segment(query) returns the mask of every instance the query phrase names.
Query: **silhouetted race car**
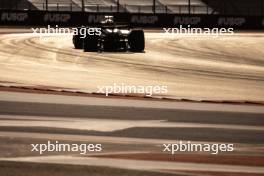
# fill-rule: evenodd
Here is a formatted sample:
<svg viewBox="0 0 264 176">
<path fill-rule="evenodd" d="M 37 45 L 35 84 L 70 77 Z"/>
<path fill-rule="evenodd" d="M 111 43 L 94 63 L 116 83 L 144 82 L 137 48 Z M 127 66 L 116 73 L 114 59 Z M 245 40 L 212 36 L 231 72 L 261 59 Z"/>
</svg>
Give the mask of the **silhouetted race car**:
<svg viewBox="0 0 264 176">
<path fill-rule="evenodd" d="M 108 17 L 102 24 L 95 27 L 82 27 L 78 28 L 78 34 L 73 36 L 73 44 L 76 49 L 82 49 L 86 52 L 109 51 L 126 51 L 139 52 L 143 52 L 145 48 L 145 42 L 144 31 L 141 29 L 134 29 L 127 25 L 118 25 L 113 23 L 112 19 Z M 82 34 L 81 30 L 85 31 L 86 28 L 86 32 L 87 36 Z"/>
</svg>

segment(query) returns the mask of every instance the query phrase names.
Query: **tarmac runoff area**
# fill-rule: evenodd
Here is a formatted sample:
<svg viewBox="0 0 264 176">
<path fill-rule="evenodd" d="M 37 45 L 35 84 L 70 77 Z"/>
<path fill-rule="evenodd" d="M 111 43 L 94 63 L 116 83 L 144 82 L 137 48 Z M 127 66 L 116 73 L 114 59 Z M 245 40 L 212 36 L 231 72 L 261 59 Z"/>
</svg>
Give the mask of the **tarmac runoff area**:
<svg viewBox="0 0 264 176">
<path fill-rule="evenodd" d="M 249 101 L 264 102 L 264 96 L 263 90 L 264 84 L 264 52 L 261 47 L 264 42 L 264 33 L 237 33 L 233 35 L 224 35 L 219 37 L 202 35 L 178 35 L 166 34 L 158 32 L 146 32 L 146 49 L 145 53 L 116 53 L 112 52 L 94 53 L 85 53 L 81 50 L 74 50 L 71 36 L 61 36 L 41 38 L 30 33 L 22 33 L 26 31 L 21 29 L 21 34 L 18 28 L 12 35 L 6 32 L 13 32 L 6 29 L 1 29 L 0 40 L 0 81 L 2 86 L 25 86 L 61 90 L 80 91 L 89 93 L 98 91 L 98 86 L 110 86 L 115 83 L 120 85 L 124 83 L 127 85 L 144 86 L 157 85 L 168 87 L 168 94 L 161 94 L 153 96 L 181 99 L 204 100 L 222 100 Z"/>
<path fill-rule="evenodd" d="M 264 110 L 262 105 L 242 105 L 200 103 L 126 99 L 55 95 L 30 93 L 1 91 L 0 96 L 0 165 L 7 164 L 11 165 L 12 170 L 20 168 L 16 164 L 24 165 L 31 164 L 40 167 L 48 165 L 70 168 L 74 165 L 95 169 L 96 167 L 103 168 L 123 169 L 124 175 L 138 171 L 145 172 L 145 175 L 160 174 L 167 174 L 179 176 L 187 175 L 198 176 L 203 175 L 216 176 L 220 175 L 239 176 L 259 176 L 264 174 L 264 166 L 263 129 L 264 123 L 263 118 Z M 70 152 L 46 153 L 42 155 L 36 152 L 31 152 L 30 144 L 46 144 L 48 140 L 63 143 L 101 143 L 104 151 L 97 153 L 90 153 L 86 155 Z M 233 143 L 235 150 L 229 153 L 223 152 L 213 156 L 207 152 L 178 152 L 174 155 L 163 152 L 162 144 L 174 144 L 179 140 L 202 144 Z M 54 170 L 50 170 L 48 174 L 56 174 Z M 95 174 L 104 175 L 99 170 Z M 27 169 L 28 176 L 32 169 Z"/>
<path fill-rule="evenodd" d="M 50 157 L 39 157 L 17 158 L 13 159 L 16 161 L 31 162 L 43 163 L 66 164 L 71 164 L 82 165 L 111 167 L 118 168 L 133 170 L 161 171 L 164 170 L 181 170 L 194 171 L 221 172 L 238 173 L 257 174 L 264 174 L 264 167 L 256 167 L 236 166 L 222 165 L 206 164 L 188 163 L 172 162 L 146 161 L 134 160 L 114 159 L 96 158 L 90 157 L 86 158 L 82 157 L 73 157 L 57 156 L 53 157 L 49 156 Z M 13 161 L 12 157 L 11 159 L 4 159 L 7 161 Z"/>
</svg>

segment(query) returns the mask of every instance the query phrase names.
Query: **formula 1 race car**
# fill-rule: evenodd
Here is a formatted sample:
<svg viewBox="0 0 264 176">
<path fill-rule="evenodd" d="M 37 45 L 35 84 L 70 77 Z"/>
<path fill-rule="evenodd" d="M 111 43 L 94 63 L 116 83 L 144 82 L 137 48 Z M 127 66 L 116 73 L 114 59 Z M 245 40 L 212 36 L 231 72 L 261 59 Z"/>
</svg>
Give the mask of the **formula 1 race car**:
<svg viewBox="0 0 264 176">
<path fill-rule="evenodd" d="M 73 37 L 73 44 L 76 49 L 82 49 L 86 52 L 109 51 L 124 51 L 139 52 L 143 52 L 145 48 L 145 42 L 144 31 L 141 29 L 133 29 L 127 25 L 118 25 L 113 23 L 112 19 L 108 17 L 108 18 L 99 25 L 95 27 L 79 27 L 76 34 Z M 85 33 L 87 35 L 82 35 Z"/>
</svg>

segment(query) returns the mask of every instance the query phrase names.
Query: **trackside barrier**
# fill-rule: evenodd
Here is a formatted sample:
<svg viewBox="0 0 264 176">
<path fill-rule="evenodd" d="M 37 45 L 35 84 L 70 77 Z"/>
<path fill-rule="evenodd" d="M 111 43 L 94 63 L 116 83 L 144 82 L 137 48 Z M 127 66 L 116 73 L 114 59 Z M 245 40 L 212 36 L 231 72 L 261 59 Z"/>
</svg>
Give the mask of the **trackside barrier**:
<svg viewBox="0 0 264 176">
<path fill-rule="evenodd" d="M 256 16 L 234 16 L 212 15 L 197 15 L 175 14 L 140 14 L 118 13 L 94 13 L 72 12 L 60 12 L 38 11 L 16 11 L 0 10 L 0 25 L 35 26 L 57 25 L 64 26 L 71 26 L 92 25 L 100 23 L 105 15 L 110 15 L 114 16 L 114 20 L 117 22 L 130 24 L 136 27 L 178 27 L 179 25 L 186 26 L 190 25 L 192 27 L 204 27 L 211 28 L 218 27 L 216 28 L 227 27 L 225 28 L 231 27 L 235 29 L 263 29 L 264 25 L 264 18 Z"/>
</svg>

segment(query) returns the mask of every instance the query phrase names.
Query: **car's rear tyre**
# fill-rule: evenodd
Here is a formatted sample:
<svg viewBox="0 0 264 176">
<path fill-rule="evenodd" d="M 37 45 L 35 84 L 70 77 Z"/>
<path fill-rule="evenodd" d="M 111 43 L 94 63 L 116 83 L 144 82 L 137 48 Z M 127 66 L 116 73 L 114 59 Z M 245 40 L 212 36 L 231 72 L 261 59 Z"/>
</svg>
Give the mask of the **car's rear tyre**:
<svg viewBox="0 0 264 176">
<path fill-rule="evenodd" d="M 81 38 L 79 37 L 81 36 L 75 35 L 73 37 L 73 42 L 75 49 L 82 49 L 83 47 L 83 39 Z"/>
<path fill-rule="evenodd" d="M 128 37 L 128 42 L 130 50 L 130 51 L 135 52 L 143 52 L 145 48 L 145 42 L 144 31 L 142 30 L 132 30 Z"/>
<path fill-rule="evenodd" d="M 89 35 L 85 37 L 83 42 L 83 46 L 84 52 L 94 52 L 98 51 L 98 36 L 96 35 Z"/>
</svg>

